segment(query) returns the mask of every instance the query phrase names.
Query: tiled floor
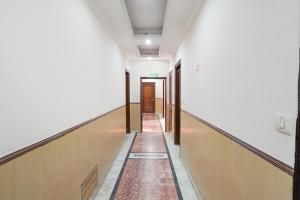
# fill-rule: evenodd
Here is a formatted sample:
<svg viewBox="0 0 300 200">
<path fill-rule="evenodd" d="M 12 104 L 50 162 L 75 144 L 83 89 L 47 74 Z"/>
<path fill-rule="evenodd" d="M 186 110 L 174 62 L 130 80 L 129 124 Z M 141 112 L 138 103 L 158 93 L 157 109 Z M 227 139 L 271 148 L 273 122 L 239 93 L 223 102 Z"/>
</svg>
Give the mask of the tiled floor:
<svg viewBox="0 0 300 200">
<path fill-rule="evenodd" d="M 164 138 L 163 138 L 161 133 L 143 133 L 141 134 L 137 134 L 131 152 L 166 152 L 166 146 L 165 148 Z"/>
<path fill-rule="evenodd" d="M 134 133 L 129 134 L 127 140 L 114 164 L 101 187 L 95 197 L 96 200 L 153 200 L 174 200 L 181 199 L 194 200 L 198 199 L 182 163 L 179 157 L 179 150 L 176 146 L 172 144 L 172 135 L 163 135 L 159 119 L 156 115 L 146 114 L 143 119 L 143 133 L 133 134 Z"/>
<path fill-rule="evenodd" d="M 155 133 L 160 133 L 162 132 L 161 127 L 161 125 L 159 121 L 158 115 L 154 114 L 146 113 L 148 114 L 143 114 L 143 121 L 142 119 L 143 127 L 143 133 L 148 133 L 146 132 Z"/>
</svg>

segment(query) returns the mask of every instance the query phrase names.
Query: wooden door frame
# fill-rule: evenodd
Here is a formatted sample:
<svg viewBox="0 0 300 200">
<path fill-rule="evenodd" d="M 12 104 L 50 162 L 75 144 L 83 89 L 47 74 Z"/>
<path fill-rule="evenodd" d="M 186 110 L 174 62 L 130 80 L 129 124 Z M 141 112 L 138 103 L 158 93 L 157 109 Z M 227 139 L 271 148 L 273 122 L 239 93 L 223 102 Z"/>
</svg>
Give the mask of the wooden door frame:
<svg viewBox="0 0 300 200">
<path fill-rule="evenodd" d="M 141 112 L 144 113 L 145 113 L 144 110 L 144 98 L 143 100 L 144 94 L 143 86 L 144 84 L 148 84 L 150 83 L 154 85 L 154 114 L 156 111 L 156 107 L 155 102 L 156 104 L 155 99 L 156 101 L 155 95 L 156 97 L 156 92 L 155 88 L 156 86 L 155 82 L 142 82 L 141 85 Z"/>
<path fill-rule="evenodd" d="M 142 122 L 142 108 L 143 104 L 142 99 L 142 84 L 143 80 L 148 79 L 162 79 L 164 83 L 166 82 L 167 77 L 140 77 L 140 129 L 141 133 L 143 131 L 142 127 L 143 129 Z M 165 113 L 166 103 L 165 95 L 166 89 L 166 84 L 164 84 L 163 83 L 164 88 L 163 89 L 163 115 L 165 120 L 166 116 L 166 111 Z"/>
<path fill-rule="evenodd" d="M 130 72 L 126 70 L 125 73 L 125 96 L 126 112 L 126 133 L 130 133 Z"/>
<path fill-rule="evenodd" d="M 300 76 L 298 72 L 298 112 L 296 128 L 295 149 L 295 159 L 294 170 L 293 189 L 293 200 L 299 200 L 300 198 L 300 118 L 300 95 Z M 299 51 L 299 59 L 300 57 L 300 49 Z M 299 63 L 299 68 L 300 66 L 300 61 Z"/>
<path fill-rule="evenodd" d="M 172 119 L 173 121 L 172 112 L 172 101 L 173 97 L 172 90 L 173 86 L 172 88 L 173 82 L 172 83 L 173 79 L 173 71 L 170 71 L 169 74 L 169 97 L 168 101 L 169 105 L 168 109 L 167 113 L 168 111 L 168 123 L 169 121 L 168 125 L 165 126 L 168 126 L 168 132 L 170 132 L 171 134 L 172 130 Z M 170 113 L 171 111 L 171 115 Z"/>
<path fill-rule="evenodd" d="M 167 88 L 167 79 L 163 79 L 163 115 L 165 122 L 165 131 L 164 129 L 165 133 L 167 129 L 166 126 L 166 122 L 167 120 L 166 121 L 167 115 L 167 100 L 166 96 L 167 97 L 166 93 L 167 89 L 166 86 Z"/>
<path fill-rule="evenodd" d="M 175 66 L 175 117 L 174 121 L 175 125 L 174 136 L 174 144 L 176 145 L 180 145 L 180 134 L 181 112 L 181 70 L 181 60 L 179 60 L 177 64 Z M 178 72 L 180 71 L 180 73 Z M 178 74 L 179 73 L 179 76 Z"/>
</svg>

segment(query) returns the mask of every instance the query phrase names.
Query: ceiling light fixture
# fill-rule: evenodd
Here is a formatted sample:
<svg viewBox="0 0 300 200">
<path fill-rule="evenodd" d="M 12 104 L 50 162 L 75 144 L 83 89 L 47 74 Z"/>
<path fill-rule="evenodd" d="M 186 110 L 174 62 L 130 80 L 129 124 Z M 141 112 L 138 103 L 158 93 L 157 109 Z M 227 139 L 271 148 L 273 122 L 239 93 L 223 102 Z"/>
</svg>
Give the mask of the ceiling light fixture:
<svg viewBox="0 0 300 200">
<path fill-rule="evenodd" d="M 146 45 L 150 45 L 152 43 L 151 39 L 147 38 L 145 41 L 145 43 Z"/>
</svg>

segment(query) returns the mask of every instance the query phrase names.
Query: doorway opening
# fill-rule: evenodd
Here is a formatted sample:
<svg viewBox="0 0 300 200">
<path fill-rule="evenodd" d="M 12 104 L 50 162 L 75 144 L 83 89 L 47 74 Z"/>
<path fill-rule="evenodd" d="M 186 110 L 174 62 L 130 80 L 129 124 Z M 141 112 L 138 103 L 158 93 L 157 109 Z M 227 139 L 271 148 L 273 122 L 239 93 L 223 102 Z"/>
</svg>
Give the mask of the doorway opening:
<svg viewBox="0 0 300 200">
<path fill-rule="evenodd" d="M 127 71 L 125 71 L 125 94 L 126 92 L 125 96 L 126 112 L 126 133 L 130 133 L 130 73 Z"/>
<path fill-rule="evenodd" d="M 140 77 L 140 106 L 141 104 L 140 111 L 140 123 L 141 127 L 140 128 L 141 132 L 143 132 L 143 117 L 150 113 L 158 115 L 160 119 L 165 120 L 166 110 L 166 98 L 165 100 L 166 92 L 166 77 Z"/>
<path fill-rule="evenodd" d="M 180 134 L 181 112 L 181 61 L 179 61 L 175 66 L 175 113 L 174 122 L 175 120 L 174 129 L 174 144 L 176 145 L 180 145 Z"/>
</svg>

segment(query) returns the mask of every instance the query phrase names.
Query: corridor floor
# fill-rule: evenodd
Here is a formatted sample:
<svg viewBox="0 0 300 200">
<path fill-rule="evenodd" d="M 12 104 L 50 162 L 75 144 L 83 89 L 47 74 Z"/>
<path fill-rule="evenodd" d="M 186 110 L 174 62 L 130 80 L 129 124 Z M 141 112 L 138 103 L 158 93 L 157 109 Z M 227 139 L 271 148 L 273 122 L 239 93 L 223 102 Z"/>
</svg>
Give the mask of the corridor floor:
<svg viewBox="0 0 300 200">
<path fill-rule="evenodd" d="M 166 139 L 162 130 L 159 118 L 156 114 L 143 114 L 143 133 L 137 133 L 131 138 L 128 139 L 132 141 L 125 159 L 120 159 L 120 157 L 124 156 L 124 151 L 121 152 L 114 164 L 107 177 L 95 198 L 97 200 L 102 200 L 106 199 L 115 200 L 166 200 L 197 199 L 196 193 L 194 191 L 186 173 L 182 166 L 180 171 L 176 173 L 167 144 Z M 122 162 L 123 164 L 117 177 L 115 176 L 118 172 L 117 168 Z M 182 176 L 178 182 L 177 175 Z M 112 188 L 113 182 L 115 183 Z M 182 182 L 180 186 L 179 182 Z M 182 188 L 181 185 L 185 185 Z"/>
</svg>

